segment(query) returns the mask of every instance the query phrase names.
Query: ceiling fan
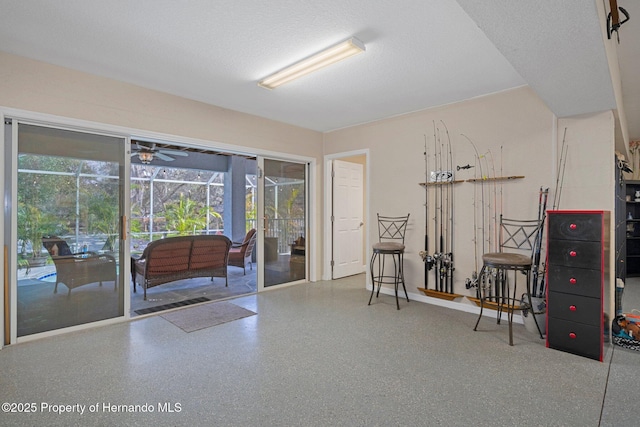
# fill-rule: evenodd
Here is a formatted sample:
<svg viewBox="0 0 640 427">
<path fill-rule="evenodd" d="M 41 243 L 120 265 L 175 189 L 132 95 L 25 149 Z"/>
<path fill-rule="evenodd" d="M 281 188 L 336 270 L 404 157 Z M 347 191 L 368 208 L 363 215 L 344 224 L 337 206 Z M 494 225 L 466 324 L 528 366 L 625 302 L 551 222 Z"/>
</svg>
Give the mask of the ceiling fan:
<svg viewBox="0 0 640 427">
<path fill-rule="evenodd" d="M 136 141 L 135 146 L 132 150 L 131 155 L 132 157 L 137 155 L 142 164 L 149 164 L 156 158 L 166 161 L 172 161 L 176 160 L 171 156 L 188 156 L 187 152 L 176 150 L 160 148 L 156 148 L 156 143 L 150 143 L 150 145 L 146 145 L 140 142 Z"/>
</svg>

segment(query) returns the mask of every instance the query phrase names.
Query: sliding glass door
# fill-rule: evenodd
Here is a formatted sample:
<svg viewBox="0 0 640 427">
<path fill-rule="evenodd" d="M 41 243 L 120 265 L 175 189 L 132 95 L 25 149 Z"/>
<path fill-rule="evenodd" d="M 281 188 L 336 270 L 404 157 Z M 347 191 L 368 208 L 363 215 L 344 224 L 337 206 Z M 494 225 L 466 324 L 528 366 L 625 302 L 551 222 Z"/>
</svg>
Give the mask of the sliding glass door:
<svg viewBox="0 0 640 427">
<path fill-rule="evenodd" d="M 263 283 L 265 287 L 306 279 L 308 259 L 307 206 L 307 164 L 267 159 L 261 159 L 262 176 L 259 180 L 262 224 L 262 258 L 261 271 L 263 275 Z"/>
<path fill-rule="evenodd" d="M 117 317 L 124 316 L 124 288 L 122 279 L 122 239 L 124 200 L 123 184 L 125 180 L 125 139 L 121 138 L 14 122 L 11 136 L 18 141 L 14 145 L 14 198 L 10 213 L 17 225 L 13 240 L 12 261 L 16 278 L 14 323 L 19 337 L 70 327 Z"/>
</svg>

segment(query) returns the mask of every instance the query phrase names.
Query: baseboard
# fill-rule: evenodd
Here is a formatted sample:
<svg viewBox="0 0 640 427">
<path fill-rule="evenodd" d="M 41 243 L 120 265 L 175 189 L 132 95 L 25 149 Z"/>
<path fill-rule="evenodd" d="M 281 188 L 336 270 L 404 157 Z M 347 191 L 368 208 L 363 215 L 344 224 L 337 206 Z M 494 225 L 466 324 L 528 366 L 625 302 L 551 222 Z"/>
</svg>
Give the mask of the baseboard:
<svg viewBox="0 0 640 427">
<path fill-rule="evenodd" d="M 452 309 L 464 312 L 480 315 L 480 308 L 476 304 L 469 300 L 464 296 L 458 301 L 450 301 L 439 298 L 429 297 L 421 293 L 418 293 L 407 291 L 410 301 L 416 301 L 433 305 Z M 394 289 L 382 287 L 379 293 L 386 295 L 395 297 Z M 495 310 L 485 308 L 483 312 L 483 317 L 491 317 L 495 318 L 496 315 Z M 513 315 L 513 323 L 523 324 L 522 315 Z M 502 321 L 508 322 L 507 313 L 503 312 L 501 316 Z M 368 282 L 365 288 L 371 293 L 371 286 Z M 408 289 L 412 288 L 408 285 L 406 285 Z M 403 293 L 401 289 L 399 296 Z M 419 287 L 413 287 L 416 289 Z"/>
</svg>

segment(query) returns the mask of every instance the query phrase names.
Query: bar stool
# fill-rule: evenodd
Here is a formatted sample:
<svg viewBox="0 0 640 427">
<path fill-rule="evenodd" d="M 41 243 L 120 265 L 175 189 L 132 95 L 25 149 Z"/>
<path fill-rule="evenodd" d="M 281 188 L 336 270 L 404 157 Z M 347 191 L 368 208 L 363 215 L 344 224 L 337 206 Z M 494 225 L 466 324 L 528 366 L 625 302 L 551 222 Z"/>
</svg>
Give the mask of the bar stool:
<svg viewBox="0 0 640 427">
<path fill-rule="evenodd" d="M 500 216 L 500 252 L 482 254 L 483 265 L 478 277 L 478 295 L 481 310 L 474 328 L 476 332 L 485 306 L 497 309 L 497 321 L 499 325 L 502 312 L 506 310 L 508 319 L 509 345 L 513 346 L 513 337 L 512 326 L 514 310 L 530 310 L 541 339 L 543 336 L 532 309 L 531 282 L 531 274 L 536 243 L 542 238 L 539 232 L 542 220 L 519 220 L 507 219 Z M 526 296 L 528 302 L 522 303 L 520 298 L 516 298 L 517 278 L 520 273 L 526 275 Z M 508 271 L 514 271 L 513 287 L 508 282 Z M 504 249 L 513 249 L 528 253 L 522 253 L 504 252 Z M 488 280 L 492 276 L 493 284 Z"/>
<path fill-rule="evenodd" d="M 372 290 L 368 305 L 371 305 L 372 298 L 374 293 L 377 281 L 378 287 L 376 297 L 379 296 L 380 288 L 383 283 L 388 284 L 394 284 L 397 309 L 400 309 L 398 298 L 398 288 L 400 283 L 402 284 L 407 302 L 409 302 L 405 284 L 403 271 L 404 241 L 409 215 L 398 217 L 383 216 L 377 214 L 378 219 L 379 241 L 373 245 L 373 253 L 370 263 L 370 267 L 372 282 Z M 385 274 L 385 260 L 387 255 L 391 256 L 394 266 L 393 275 Z M 373 270 L 377 259 L 378 261 L 378 269 L 376 276 Z"/>
</svg>

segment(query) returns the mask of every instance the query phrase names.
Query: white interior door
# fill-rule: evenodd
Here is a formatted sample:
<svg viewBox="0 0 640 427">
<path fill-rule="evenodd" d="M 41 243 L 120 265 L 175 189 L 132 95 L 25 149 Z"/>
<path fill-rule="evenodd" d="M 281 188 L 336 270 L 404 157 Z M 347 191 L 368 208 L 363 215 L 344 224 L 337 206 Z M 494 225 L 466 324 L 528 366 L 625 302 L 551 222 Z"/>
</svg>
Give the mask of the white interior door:
<svg viewBox="0 0 640 427">
<path fill-rule="evenodd" d="M 356 163 L 351 163 L 334 159 L 333 164 L 333 265 L 332 279 L 358 274 L 364 271 L 363 254 L 363 211 L 363 165 Z"/>
</svg>

